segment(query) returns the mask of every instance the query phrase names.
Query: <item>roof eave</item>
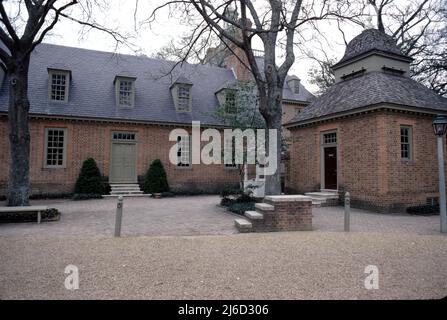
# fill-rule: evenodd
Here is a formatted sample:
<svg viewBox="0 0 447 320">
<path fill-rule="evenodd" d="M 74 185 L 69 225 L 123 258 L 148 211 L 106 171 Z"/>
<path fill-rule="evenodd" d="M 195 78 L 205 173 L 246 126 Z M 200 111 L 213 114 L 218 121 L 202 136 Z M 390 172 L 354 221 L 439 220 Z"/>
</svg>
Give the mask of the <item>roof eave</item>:
<svg viewBox="0 0 447 320">
<path fill-rule="evenodd" d="M 437 114 L 447 114 L 447 110 L 445 111 L 434 109 L 425 108 L 395 104 L 391 103 L 377 103 L 377 104 L 361 107 L 347 111 L 340 112 L 332 114 L 314 118 L 298 121 L 294 121 L 284 124 L 284 127 L 291 128 L 310 124 L 323 121 L 332 120 L 346 116 L 358 114 L 370 111 L 374 111 L 382 109 L 389 109 L 405 111 L 423 113 L 436 115 Z"/>
<path fill-rule="evenodd" d="M 375 49 L 374 50 L 370 50 L 366 52 L 356 56 L 354 56 L 343 61 L 341 61 L 337 63 L 330 67 L 334 70 L 336 70 L 342 67 L 351 63 L 362 59 L 375 54 L 394 59 L 411 63 L 414 59 L 404 55 L 400 55 Z"/>
</svg>

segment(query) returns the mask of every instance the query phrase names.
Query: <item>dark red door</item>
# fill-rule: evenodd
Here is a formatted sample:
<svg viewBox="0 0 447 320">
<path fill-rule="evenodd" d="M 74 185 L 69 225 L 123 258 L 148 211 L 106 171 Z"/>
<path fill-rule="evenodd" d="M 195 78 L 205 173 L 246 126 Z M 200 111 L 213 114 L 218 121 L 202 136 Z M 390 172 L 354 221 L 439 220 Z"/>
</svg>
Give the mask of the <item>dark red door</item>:
<svg viewBox="0 0 447 320">
<path fill-rule="evenodd" d="M 324 172 L 325 184 L 324 188 L 327 189 L 337 189 L 337 148 L 335 147 L 327 147 L 325 148 L 324 149 Z"/>
</svg>

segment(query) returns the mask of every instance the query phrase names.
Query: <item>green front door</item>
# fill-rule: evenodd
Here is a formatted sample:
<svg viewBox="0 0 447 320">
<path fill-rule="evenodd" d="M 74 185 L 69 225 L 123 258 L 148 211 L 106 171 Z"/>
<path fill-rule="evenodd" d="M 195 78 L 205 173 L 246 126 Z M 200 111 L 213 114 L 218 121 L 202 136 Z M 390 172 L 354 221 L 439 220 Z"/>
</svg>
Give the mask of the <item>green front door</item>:
<svg viewBox="0 0 447 320">
<path fill-rule="evenodd" d="M 113 183 L 137 183 L 136 168 L 136 143 L 112 143 L 111 175 L 110 181 Z"/>
</svg>

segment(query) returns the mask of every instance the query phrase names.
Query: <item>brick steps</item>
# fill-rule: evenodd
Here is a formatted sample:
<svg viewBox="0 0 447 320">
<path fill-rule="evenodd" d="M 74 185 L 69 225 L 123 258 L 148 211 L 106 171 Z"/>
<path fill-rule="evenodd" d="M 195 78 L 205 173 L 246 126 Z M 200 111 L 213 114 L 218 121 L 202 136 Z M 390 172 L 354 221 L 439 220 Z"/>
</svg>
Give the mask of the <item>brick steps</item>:
<svg viewBox="0 0 447 320">
<path fill-rule="evenodd" d="M 253 232 L 260 232 L 304 230 L 312 230 L 312 216 L 311 211 L 313 204 L 312 197 L 296 195 L 298 196 L 268 196 L 263 200 L 269 202 L 255 203 L 255 211 L 246 211 L 243 218 L 235 219 L 235 225 L 238 231 L 242 233 Z"/>
</svg>

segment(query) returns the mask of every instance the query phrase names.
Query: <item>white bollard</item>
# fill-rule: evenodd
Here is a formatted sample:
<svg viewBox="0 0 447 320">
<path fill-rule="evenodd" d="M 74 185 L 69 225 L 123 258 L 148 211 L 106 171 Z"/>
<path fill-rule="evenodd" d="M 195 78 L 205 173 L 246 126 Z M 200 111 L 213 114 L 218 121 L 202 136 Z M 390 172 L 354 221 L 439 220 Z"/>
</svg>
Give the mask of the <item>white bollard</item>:
<svg viewBox="0 0 447 320">
<path fill-rule="evenodd" d="M 123 196 L 119 196 L 118 199 L 116 214 L 115 227 L 115 237 L 120 237 L 121 232 L 121 228 L 123 209 Z"/>
<path fill-rule="evenodd" d="M 350 230 L 350 193 L 346 191 L 344 205 L 344 230 L 345 232 L 349 232 Z"/>
</svg>

